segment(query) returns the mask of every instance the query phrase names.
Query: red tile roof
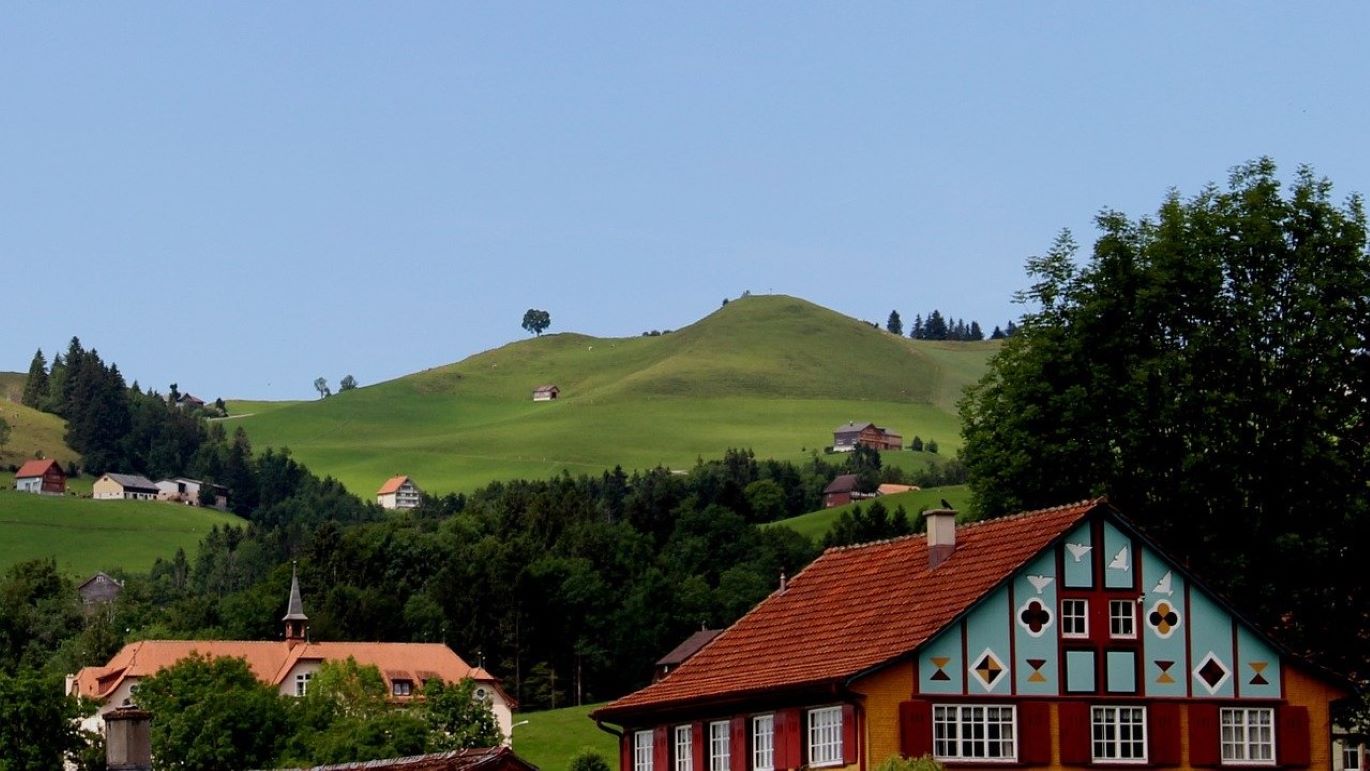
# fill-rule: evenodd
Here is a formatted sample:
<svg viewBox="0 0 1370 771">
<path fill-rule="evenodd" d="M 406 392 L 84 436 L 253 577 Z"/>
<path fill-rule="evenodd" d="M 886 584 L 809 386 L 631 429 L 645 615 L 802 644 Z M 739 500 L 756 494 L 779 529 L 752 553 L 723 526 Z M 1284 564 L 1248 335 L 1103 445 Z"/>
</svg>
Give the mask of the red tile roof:
<svg viewBox="0 0 1370 771">
<path fill-rule="evenodd" d="M 537 767 L 518 756 L 508 747 L 465 749 L 417 756 L 316 766 L 305 769 L 281 769 L 277 771 L 537 771 Z"/>
<path fill-rule="evenodd" d="M 772 594 L 665 679 L 619 699 L 593 713 L 595 718 L 613 721 L 654 710 L 725 697 L 737 697 L 781 688 L 813 686 L 842 681 L 913 652 L 1097 507 L 1108 504 L 1098 499 L 957 527 L 955 552 L 935 569 L 929 570 L 926 537 L 921 534 L 857 546 L 830 549 L 789 581 L 786 589 Z"/>
<path fill-rule="evenodd" d="M 397 475 L 387 480 L 377 492 L 378 496 L 397 492 L 402 485 L 410 479 L 405 475 Z"/>
<path fill-rule="evenodd" d="M 44 476 L 50 467 L 57 464 L 56 459 L 41 459 L 26 461 L 15 474 L 15 479 L 38 477 Z M 60 471 L 60 464 L 57 469 Z"/>
</svg>

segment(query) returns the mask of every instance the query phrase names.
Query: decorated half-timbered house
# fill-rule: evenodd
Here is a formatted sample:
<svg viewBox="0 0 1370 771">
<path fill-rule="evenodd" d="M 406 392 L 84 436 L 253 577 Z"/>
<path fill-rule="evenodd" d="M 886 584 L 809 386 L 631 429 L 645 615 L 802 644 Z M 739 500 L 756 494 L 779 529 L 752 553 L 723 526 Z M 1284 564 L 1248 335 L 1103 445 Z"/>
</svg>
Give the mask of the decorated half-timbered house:
<svg viewBox="0 0 1370 771">
<path fill-rule="evenodd" d="M 778 771 L 801 768 L 872 769 L 887 757 L 931 754 L 950 767 L 1331 768 L 1330 705 L 1349 694 L 1343 681 L 1292 656 L 1155 546 L 1103 499 L 956 527 L 954 511 L 927 512 L 927 534 L 829 550 L 667 677 L 592 713 L 602 728 L 621 735 L 621 771 Z"/>
</svg>

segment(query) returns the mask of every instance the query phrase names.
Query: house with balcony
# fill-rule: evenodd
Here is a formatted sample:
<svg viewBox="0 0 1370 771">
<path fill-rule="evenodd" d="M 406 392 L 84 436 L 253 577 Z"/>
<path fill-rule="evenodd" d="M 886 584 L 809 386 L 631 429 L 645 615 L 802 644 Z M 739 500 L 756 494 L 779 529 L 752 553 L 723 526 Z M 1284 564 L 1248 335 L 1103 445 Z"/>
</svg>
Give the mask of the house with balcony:
<svg viewBox="0 0 1370 771">
<path fill-rule="evenodd" d="M 377 503 L 382 507 L 388 509 L 408 509 L 417 507 L 422 501 L 423 492 L 410 477 L 403 475 L 398 475 L 388 479 L 377 491 Z"/>
<path fill-rule="evenodd" d="M 927 511 L 927 533 L 829 550 L 667 676 L 591 713 L 600 727 L 620 737 L 620 771 L 783 771 L 821 768 L 868 771 L 889 757 L 932 755 L 949 768 L 1333 768 L 1332 704 L 1351 695 L 1349 683 L 1290 654 L 1157 546 L 1103 498 L 957 527 L 954 510 Z"/>
</svg>

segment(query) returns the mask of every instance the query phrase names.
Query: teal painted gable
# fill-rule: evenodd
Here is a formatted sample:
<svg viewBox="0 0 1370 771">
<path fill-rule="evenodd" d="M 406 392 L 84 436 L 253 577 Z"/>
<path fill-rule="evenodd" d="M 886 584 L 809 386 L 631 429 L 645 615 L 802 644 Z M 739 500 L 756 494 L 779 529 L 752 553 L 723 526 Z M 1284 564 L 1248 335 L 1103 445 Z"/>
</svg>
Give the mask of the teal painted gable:
<svg viewBox="0 0 1370 771">
<path fill-rule="evenodd" d="M 1129 589 L 1134 587 L 1132 540 L 1112 523 L 1105 521 L 1103 525 L 1103 552 L 1097 557 L 1103 565 L 1104 584 L 1107 589 Z"/>
<path fill-rule="evenodd" d="M 1141 547 L 1141 587 L 1143 600 L 1140 610 L 1140 625 L 1143 643 L 1142 679 L 1145 693 L 1150 696 L 1177 697 L 1188 696 L 1189 670 L 1186 647 L 1188 626 L 1184 611 L 1187 582 L 1173 567 L 1148 548 Z"/>
<path fill-rule="evenodd" d="M 1060 690 L 1058 658 L 1057 587 L 1055 553 L 1051 550 L 1047 550 L 1016 575 L 1012 584 L 1014 601 L 1013 626 L 1015 654 L 1014 669 L 1016 691 L 1020 694 L 1039 695 L 1056 695 Z"/>
<path fill-rule="evenodd" d="M 962 663 L 962 625 L 958 623 L 949 627 L 922 648 L 918 657 L 918 684 L 920 693 L 941 694 L 960 694 L 964 692 L 964 667 Z"/>
<path fill-rule="evenodd" d="M 1238 693 L 1242 698 L 1280 698 L 1282 694 L 1282 678 L 1280 657 L 1275 650 L 1254 633 L 1239 623 L 1237 629 L 1237 667 L 1234 676 Z"/>
<path fill-rule="evenodd" d="M 1067 536 L 1065 542 L 1063 586 L 1073 588 L 1088 588 L 1093 586 L 1093 541 L 1090 525 L 1086 523 L 1078 527 Z"/>
<path fill-rule="evenodd" d="M 1231 616 L 1201 590 L 1189 587 L 1189 624 L 1191 661 L 1190 677 L 1192 693 L 1196 697 L 1230 698 L 1235 695 L 1232 673 L 1233 669 L 1234 631 Z"/>
<path fill-rule="evenodd" d="M 965 625 L 967 659 L 965 663 L 967 692 L 973 694 L 992 693 L 1006 695 L 1012 692 L 1010 629 L 1012 614 L 1007 586 L 990 593 L 968 616 Z"/>
</svg>

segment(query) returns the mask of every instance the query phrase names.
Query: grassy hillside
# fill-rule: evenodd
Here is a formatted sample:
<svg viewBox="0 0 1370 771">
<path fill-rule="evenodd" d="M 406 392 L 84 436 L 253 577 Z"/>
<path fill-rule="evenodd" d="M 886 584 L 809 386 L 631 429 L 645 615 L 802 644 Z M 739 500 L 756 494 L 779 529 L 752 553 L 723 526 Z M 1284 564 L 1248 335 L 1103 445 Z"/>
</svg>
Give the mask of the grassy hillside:
<svg viewBox="0 0 1370 771">
<path fill-rule="evenodd" d="M 513 749 L 522 757 L 543 771 L 566 771 L 573 756 L 584 748 L 589 748 L 599 753 L 613 769 L 617 767 L 618 748 L 615 737 L 599 729 L 587 715 L 601 704 L 546 711 L 514 714 L 514 723 L 528 722 L 513 729 Z"/>
<path fill-rule="evenodd" d="M 78 458 L 77 454 L 68 449 L 63 440 L 66 425 L 61 418 L 19 404 L 26 375 L 19 373 L 0 373 L 0 416 L 12 427 L 9 441 L 0 450 L 0 469 L 7 469 L 11 465 L 17 465 L 41 452 L 46 457 L 52 457 L 65 464 Z"/>
<path fill-rule="evenodd" d="M 898 505 L 903 505 L 912 520 L 922 508 L 938 508 L 943 497 L 955 506 L 962 518 L 973 518 L 975 514 L 967 484 L 930 488 L 919 491 L 883 496 L 878 499 L 892 512 Z M 811 512 L 772 523 L 770 527 L 789 527 L 819 544 L 841 514 L 858 505 L 869 507 L 870 500 L 863 500 L 840 506 Z"/>
<path fill-rule="evenodd" d="M 923 343 L 893 336 L 858 321 L 793 297 L 769 296 L 737 300 L 685 329 L 664 336 L 608 339 L 561 333 L 523 341 L 407 377 L 316 401 L 275 408 L 231 401 L 232 414 L 255 413 L 232 421 L 246 428 L 255 447 L 287 446 L 314 470 L 340 477 L 351 489 L 370 494 L 390 475 L 406 472 L 429 491 L 468 490 L 494 479 L 600 471 L 609 467 L 689 466 L 699 457 L 717 457 L 728 447 L 752 447 L 760 456 L 799 459 L 831 442 L 831 429 L 849 420 L 870 420 L 912 436 L 937 439 L 947 456 L 959 447 L 958 422 L 950 406 L 984 367 L 996 343 Z M 563 398 L 551 403 L 532 403 L 530 391 L 542 382 L 560 385 Z"/>
<path fill-rule="evenodd" d="M 0 475 L 0 562 L 0 571 L 21 560 L 55 556 L 60 570 L 71 575 L 85 577 L 97 570 L 122 567 L 131 570 L 148 570 L 157 557 L 171 557 L 179 546 L 191 554 L 202 537 L 216 524 L 243 524 L 243 520 L 230 514 L 161 502 L 125 501 L 97 501 L 87 498 L 42 496 L 16 492 L 12 488 L 12 474 Z"/>
</svg>

